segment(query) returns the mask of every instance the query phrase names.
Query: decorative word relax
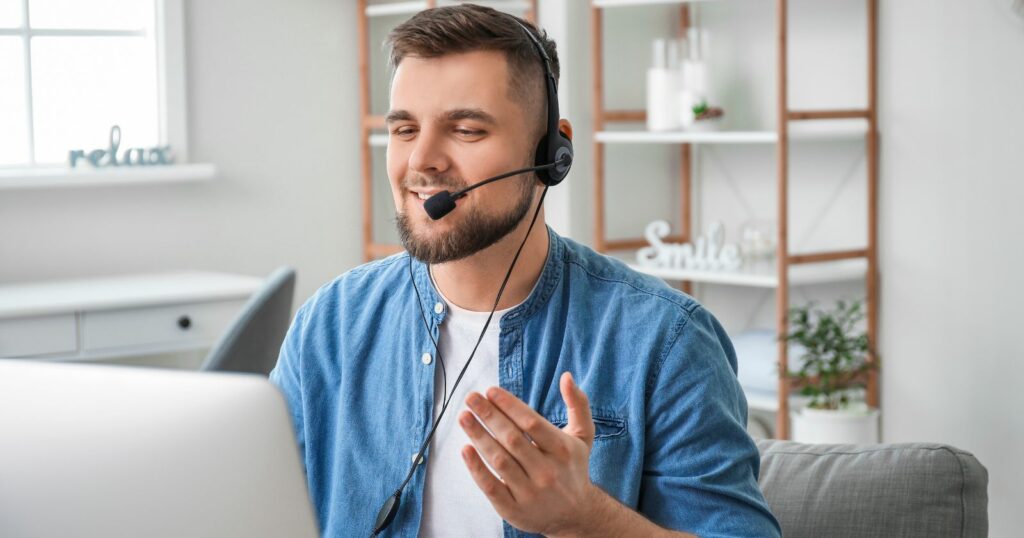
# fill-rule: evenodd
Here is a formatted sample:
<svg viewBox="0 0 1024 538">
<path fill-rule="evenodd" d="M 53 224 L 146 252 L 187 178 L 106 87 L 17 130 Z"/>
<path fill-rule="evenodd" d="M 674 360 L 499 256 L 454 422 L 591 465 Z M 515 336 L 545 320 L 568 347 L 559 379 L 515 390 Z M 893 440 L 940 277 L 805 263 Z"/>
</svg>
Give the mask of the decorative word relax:
<svg viewBox="0 0 1024 538">
<path fill-rule="evenodd" d="M 131 148 L 124 150 L 120 162 L 117 155 L 121 139 L 121 131 L 119 126 L 113 125 L 110 132 L 110 141 L 108 149 L 95 149 L 86 154 L 85 150 L 70 150 L 69 155 L 70 167 L 75 168 L 79 159 L 85 159 L 95 167 L 120 166 L 144 166 L 173 164 L 174 160 L 173 156 L 170 152 L 170 146 L 163 146 L 146 149 L 142 148 Z"/>
<path fill-rule="evenodd" d="M 637 261 L 640 266 L 656 268 L 712 270 L 736 270 L 743 264 L 739 249 L 735 244 L 723 245 L 724 235 L 724 226 L 718 222 L 712 223 L 705 237 L 698 237 L 694 244 L 687 243 L 679 244 L 665 243 L 660 240 L 670 233 L 670 226 L 668 222 L 662 220 L 651 222 L 645 229 L 645 237 L 651 246 L 640 249 L 637 253 Z"/>
</svg>

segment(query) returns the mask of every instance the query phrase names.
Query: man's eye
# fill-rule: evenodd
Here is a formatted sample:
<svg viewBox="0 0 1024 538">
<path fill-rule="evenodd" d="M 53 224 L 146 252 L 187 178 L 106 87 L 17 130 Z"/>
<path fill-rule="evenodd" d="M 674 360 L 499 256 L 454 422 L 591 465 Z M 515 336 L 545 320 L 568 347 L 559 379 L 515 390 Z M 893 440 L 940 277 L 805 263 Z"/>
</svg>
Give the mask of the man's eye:
<svg viewBox="0 0 1024 538">
<path fill-rule="evenodd" d="M 413 133 L 416 130 L 412 129 L 398 129 L 392 133 L 398 136 L 406 136 Z"/>
<path fill-rule="evenodd" d="M 484 133 L 482 132 L 484 131 L 459 129 L 460 130 L 456 130 L 457 133 L 462 134 L 468 136 L 476 136 Z"/>
</svg>

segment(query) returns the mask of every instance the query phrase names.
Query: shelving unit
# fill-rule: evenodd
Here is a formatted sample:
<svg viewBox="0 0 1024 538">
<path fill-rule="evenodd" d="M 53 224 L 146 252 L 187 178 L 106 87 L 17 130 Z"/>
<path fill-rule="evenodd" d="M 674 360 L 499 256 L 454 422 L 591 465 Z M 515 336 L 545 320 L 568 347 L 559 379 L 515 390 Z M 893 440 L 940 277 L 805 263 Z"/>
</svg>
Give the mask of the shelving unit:
<svg viewBox="0 0 1024 538">
<path fill-rule="evenodd" d="M 603 20 L 606 9 L 628 6 L 678 4 L 680 8 L 680 29 L 689 27 L 689 4 L 698 0 L 591 0 L 591 15 L 594 142 L 593 146 L 594 246 L 597 250 L 621 258 L 637 270 L 671 281 L 679 281 L 685 291 L 691 291 L 693 282 L 775 289 L 776 335 L 788 334 L 789 289 L 795 286 L 863 279 L 867 285 L 867 330 L 870 348 L 876 350 L 878 319 L 877 212 L 878 152 L 877 103 L 877 0 L 867 0 L 868 62 L 868 101 L 865 109 L 793 110 L 788 105 L 788 0 L 775 0 L 776 19 L 775 38 L 776 47 L 777 127 L 775 131 L 753 131 L 653 132 L 608 129 L 611 124 L 644 122 L 647 114 L 642 110 L 608 110 L 604 109 Z M 692 236 L 691 203 L 694 147 L 703 144 L 776 144 L 777 254 L 775 264 L 753 266 L 734 271 L 671 270 L 642 267 L 632 261 L 633 250 L 648 245 L 644 238 L 610 240 L 606 233 L 605 149 L 608 144 L 677 144 L 680 148 L 680 234 L 663 238 L 663 242 L 688 242 Z M 860 140 L 866 143 L 867 179 L 867 245 L 861 249 L 795 254 L 789 252 L 788 222 L 789 152 L 791 143 L 798 141 Z M 779 369 L 778 389 L 774 398 L 761 392 L 748 394 L 748 406 L 776 412 L 776 438 L 789 438 L 789 400 L 793 385 L 784 373 L 788 371 L 788 345 L 781 339 L 776 346 Z M 872 370 L 868 378 L 866 396 L 869 405 L 878 406 L 877 370 Z"/>
<path fill-rule="evenodd" d="M 401 245 L 377 242 L 373 233 L 373 182 L 374 174 L 372 158 L 373 149 L 387 146 L 388 134 L 380 132 L 386 128 L 383 114 L 374 114 L 371 108 L 369 40 L 369 21 L 376 17 L 412 15 L 422 10 L 439 6 L 459 4 L 463 2 L 440 0 L 429 0 L 382 3 L 372 3 L 365 0 L 357 0 L 360 80 L 361 140 L 363 235 L 362 233 L 364 258 L 367 261 L 402 251 Z M 476 0 L 472 3 L 520 15 L 527 20 L 535 22 L 537 10 L 537 0 Z"/>
</svg>

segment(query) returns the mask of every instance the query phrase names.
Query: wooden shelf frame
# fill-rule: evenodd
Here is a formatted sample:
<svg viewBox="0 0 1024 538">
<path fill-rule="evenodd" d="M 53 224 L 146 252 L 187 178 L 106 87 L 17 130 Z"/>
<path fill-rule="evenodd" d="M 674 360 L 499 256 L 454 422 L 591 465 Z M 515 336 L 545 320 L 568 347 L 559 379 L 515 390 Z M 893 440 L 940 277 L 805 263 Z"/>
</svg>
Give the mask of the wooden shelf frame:
<svg viewBox="0 0 1024 538">
<path fill-rule="evenodd" d="M 371 107 L 369 35 L 369 22 L 371 18 L 380 16 L 413 15 L 421 10 L 460 3 L 449 0 L 425 0 L 384 4 L 372 4 L 365 0 L 357 0 L 357 24 L 361 126 L 360 133 L 361 167 L 362 240 L 364 261 L 368 261 L 403 251 L 402 245 L 376 242 L 373 232 L 373 148 L 387 146 L 387 135 L 372 131 L 386 128 L 384 115 L 374 115 Z M 537 0 L 479 0 L 473 3 L 491 6 L 496 9 L 525 8 L 524 19 L 536 23 Z"/>
<path fill-rule="evenodd" d="M 639 133 L 619 134 L 605 131 L 609 123 L 646 121 L 644 110 L 604 110 L 603 17 L 605 8 L 632 5 L 680 3 L 680 27 L 682 31 L 689 27 L 689 7 L 684 0 L 660 0 L 628 2 L 617 0 L 591 0 L 593 121 L 596 137 L 593 145 L 594 245 L 600 253 L 647 245 L 643 239 L 609 240 L 606 235 L 605 194 L 605 146 L 611 142 L 679 143 L 681 160 L 680 187 L 681 233 L 665 241 L 689 241 L 692 235 L 691 197 L 692 193 L 692 146 L 698 143 L 776 143 L 777 239 L 777 256 L 774 276 L 699 272 L 681 272 L 657 275 L 671 280 L 675 277 L 692 278 L 698 281 L 776 288 L 776 335 L 788 334 L 789 287 L 803 283 L 793 268 L 824 264 L 840 265 L 859 260 L 863 267 L 863 278 L 866 284 L 867 330 L 870 350 L 877 350 L 878 320 L 878 250 L 877 245 L 878 161 L 877 74 L 878 0 L 866 0 L 868 51 L 868 103 L 866 109 L 809 110 L 791 110 L 788 103 L 788 0 L 775 0 L 776 21 L 775 36 L 776 44 L 777 124 L 776 133 L 751 132 L 737 133 L 681 133 L 661 137 Z M 789 123 L 820 120 L 866 120 L 866 128 L 862 134 L 866 147 L 868 231 L 866 248 L 838 251 L 790 254 L 788 233 L 789 151 L 794 134 Z M 776 346 L 780 374 L 777 393 L 776 438 L 789 438 L 789 396 L 793 389 L 792 381 L 784 374 L 788 371 L 788 344 L 782 339 Z M 867 381 L 867 404 L 873 407 L 879 406 L 878 369 L 872 369 Z M 830 277 L 826 271 L 822 281 L 845 280 L 850 275 L 838 271 Z M 692 292 L 692 282 L 683 281 L 683 291 Z M 872 353 L 868 359 L 873 362 L 878 358 Z M 653 274 L 658 272 L 637 268 Z"/>
</svg>

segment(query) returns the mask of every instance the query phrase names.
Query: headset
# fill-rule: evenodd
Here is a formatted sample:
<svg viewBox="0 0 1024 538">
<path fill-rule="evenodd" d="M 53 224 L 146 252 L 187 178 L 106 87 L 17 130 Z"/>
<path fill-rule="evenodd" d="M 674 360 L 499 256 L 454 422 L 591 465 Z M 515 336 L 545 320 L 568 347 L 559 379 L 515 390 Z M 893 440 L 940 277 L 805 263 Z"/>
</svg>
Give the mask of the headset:
<svg viewBox="0 0 1024 538">
<path fill-rule="evenodd" d="M 573 162 L 573 147 L 570 138 L 558 129 L 558 123 L 560 118 L 555 77 L 552 71 L 549 57 L 537 37 L 524 25 L 516 19 L 511 19 L 520 26 L 533 42 L 543 61 L 545 74 L 547 111 L 546 120 L 546 133 L 539 142 L 535 152 L 535 166 L 510 172 L 484 180 L 454 193 L 443 191 L 432 196 L 424 202 L 424 207 L 431 218 L 437 221 L 456 208 L 455 200 L 475 189 L 499 180 L 526 172 L 536 171 L 539 179 L 547 187 L 558 185 L 566 176 Z"/>
<path fill-rule="evenodd" d="M 449 403 L 482 341 L 517 261 L 537 219 L 549 187 L 557 185 L 565 179 L 573 160 L 573 146 L 569 137 L 558 130 L 559 112 L 555 77 L 552 71 L 550 59 L 539 39 L 516 18 L 510 15 L 511 20 L 525 32 L 538 51 L 544 65 L 546 88 L 546 132 L 535 149 L 534 166 L 505 173 L 482 181 L 454 193 L 443 191 L 432 196 L 424 202 L 424 207 L 431 219 L 436 220 L 444 217 L 457 207 L 454 201 L 475 189 L 494 182 L 528 172 L 535 171 L 544 188 L 526 234 L 510 264 L 489 315 L 470 355 L 454 383 L 450 394 L 447 390 L 447 377 L 444 368 L 444 362 L 423 311 L 422 300 L 413 276 L 411 255 L 408 266 L 409 274 L 416 296 L 422 322 L 431 340 L 445 379 L 442 394 L 446 394 L 439 414 L 422 444 L 403 482 L 384 503 L 377 515 L 371 536 L 376 536 L 391 524 L 397 514 L 400 504 L 402 492 L 411 479 L 447 408 Z"/>
</svg>

